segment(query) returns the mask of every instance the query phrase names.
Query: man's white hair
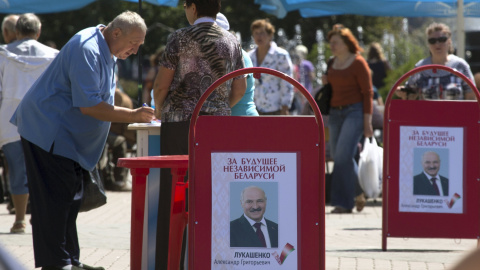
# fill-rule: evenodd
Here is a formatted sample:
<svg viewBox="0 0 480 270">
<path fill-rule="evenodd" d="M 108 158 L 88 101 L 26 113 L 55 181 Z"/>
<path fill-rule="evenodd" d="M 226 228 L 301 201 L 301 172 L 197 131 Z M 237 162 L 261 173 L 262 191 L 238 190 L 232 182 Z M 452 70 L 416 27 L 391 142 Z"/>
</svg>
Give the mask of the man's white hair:
<svg viewBox="0 0 480 270">
<path fill-rule="evenodd" d="M 20 15 L 12 14 L 5 17 L 4 18 L 1 26 L 3 31 L 3 29 L 5 29 L 11 32 L 15 32 L 15 26 L 17 21 Z"/>
<path fill-rule="evenodd" d="M 127 33 L 132 29 L 135 28 L 139 28 L 142 30 L 146 32 L 147 28 L 147 27 L 144 20 L 138 13 L 130 11 L 125 11 L 117 16 L 112 22 L 110 22 L 108 26 L 112 28 L 113 29 L 118 28 L 122 30 L 122 32 Z"/>
</svg>

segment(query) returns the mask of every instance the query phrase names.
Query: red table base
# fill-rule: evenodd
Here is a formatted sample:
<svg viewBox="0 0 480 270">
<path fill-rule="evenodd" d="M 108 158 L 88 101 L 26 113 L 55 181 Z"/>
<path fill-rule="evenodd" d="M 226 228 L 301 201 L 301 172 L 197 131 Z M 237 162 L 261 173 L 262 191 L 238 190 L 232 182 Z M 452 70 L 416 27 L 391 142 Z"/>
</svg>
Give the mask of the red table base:
<svg viewBox="0 0 480 270">
<path fill-rule="evenodd" d="M 168 269 L 175 270 L 179 269 L 181 255 L 183 234 L 188 220 L 186 210 L 185 192 L 188 184 L 183 182 L 188 166 L 188 155 L 180 155 L 176 156 L 151 156 L 131 158 L 122 158 L 118 160 L 118 166 L 130 168 L 132 176 L 131 240 L 131 260 L 130 269 L 135 270 L 142 269 L 142 248 L 145 207 L 146 181 L 150 168 L 170 168 L 172 175 L 172 184 L 169 226 L 168 255 Z"/>
</svg>

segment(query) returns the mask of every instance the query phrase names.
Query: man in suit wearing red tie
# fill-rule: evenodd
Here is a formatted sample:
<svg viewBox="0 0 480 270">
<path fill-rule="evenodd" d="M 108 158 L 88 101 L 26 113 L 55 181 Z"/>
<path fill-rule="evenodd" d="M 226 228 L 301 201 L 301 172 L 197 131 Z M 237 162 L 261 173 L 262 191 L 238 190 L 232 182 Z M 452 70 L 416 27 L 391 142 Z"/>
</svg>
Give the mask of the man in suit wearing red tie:
<svg viewBox="0 0 480 270">
<path fill-rule="evenodd" d="M 240 200 L 244 213 L 240 218 L 231 221 L 230 226 L 230 247 L 253 247 L 278 248 L 278 224 L 274 222 L 264 218 L 267 202 L 267 198 L 263 189 L 256 186 L 249 186 L 242 191 Z"/>
<path fill-rule="evenodd" d="M 414 186 L 413 195 L 425 195 L 444 196 L 448 196 L 449 190 L 449 179 L 438 174 L 440 167 L 440 157 L 436 152 L 428 151 L 423 154 L 422 159 L 422 164 L 424 171 L 418 175 L 414 176 Z"/>
</svg>

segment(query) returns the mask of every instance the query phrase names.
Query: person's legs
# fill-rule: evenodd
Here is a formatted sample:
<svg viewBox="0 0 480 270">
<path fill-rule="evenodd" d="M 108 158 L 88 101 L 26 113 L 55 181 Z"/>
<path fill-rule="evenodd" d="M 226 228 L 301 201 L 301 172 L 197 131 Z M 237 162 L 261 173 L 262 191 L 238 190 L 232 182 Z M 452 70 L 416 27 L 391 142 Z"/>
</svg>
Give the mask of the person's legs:
<svg viewBox="0 0 480 270">
<path fill-rule="evenodd" d="M 75 250 L 79 250 L 78 243 L 72 235 L 74 232 L 76 235 L 75 220 L 77 215 L 82 194 L 82 168 L 75 162 L 67 158 L 52 154 L 27 141 L 22 138 L 22 143 L 24 150 L 31 201 L 33 246 L 34 250 L 35 267 L 64 266 L 72 264 L 72 258 L 78 258 L 79 254 Z"/>
<path fill-rule="evenodd" d="M 127 186 L 127 180 L 128 168 L 120 167 L 116 166 L 118 159 L 126 157 L 127 151 L 127 141 L 124 136 L 115 134 L 111 132 L 108 135 L 106 144 L 99 163 L 99 166 L 105 188 L 108 190 L 117 191 L 131 191 L 131 187 Z"/>
<path fill-rule="evenodd" d="M 355 152 L 357 151 L 357 144 L 363 131 L 363 120 L 362 103 L 356 103 L 342 110 L 332 110 L 329 119 L 329 126 L 331 147 L 330 151 L 334 159 L 334 167 L 332 177 L 332 184 L 331 205 L 343 208 L 349 210 L 353 209 L 356 186 L 358 181 L 358 167 L 354 159 Z"/>
<path fill-rule="evenodd" d="M 112 186 L 114 186 L 114 180 L 113 171 L 110 165 L 109 150 L 108 140 L 107 138 L 107 142 L 105 145 L 99 160 L 97 164 L 97 168 L 100 174 L 103 183 L 106 190 L 113 190 Z"/>
<path fill-rule="evenodd" d="M 13 233 L 24 233 L 26 225 L 25 218 L 29 195 L 28 192 L 25 162 L 21 141 L 16 141 L 2 146 L 3 151 L 7 162 L 9 166 L 9 170 L 10 192 L 12 201 L 15 208 L 15 221 L 11 231 Z"/>
<path fill-rule="evenodd" d="M 72 265 L 80 265 L 80 250 L 79 246 L 77 229 L 76 225 L 76 221 L 81 203 L 81 197 L 83 197 L 83 174 L 89 174 L 89 172 L 81 168 L 79 164 L 75 162 L 75 169 L 76 175 L 80 180 L 82 184 L 81 193 L 76 193 L 70 208 L 70 211 L 68 212 L 66 222 L 67 222 L 67 226 L 65 242 L 65 249 L 69 254 Z M 77 197 L 80 196 L 80 199 Z"/>
<path fill-rule="evenodd" d="M 125 158 L 127 153 L 127 142 L 125 137 L 121 135 L 112 135 L 114 134 L 108 136 L 108 143 L 110 146 L 112 153 L 112 162 L 114 166 L 113 170 L 115 182 L 121 186 L 125 185 L 128 171 L 128 168 L 116 166 L 117 162 L 119 158 Z"/>
<path fill-rule="evenodd" d="M 155 269 L 166 269 L 168 258 L 168 249 L 170 213 L 172 183 L 171 182 L 172 177 L 170 169 L 161 169 L 160 174 L 160 190 L 157 223 Z M 188 154 L 188 140 L 189 122 L 174 122 L 170 123 L 162 123 L 160 143 L 161 155 L 184 155 Z"/>
</svg>

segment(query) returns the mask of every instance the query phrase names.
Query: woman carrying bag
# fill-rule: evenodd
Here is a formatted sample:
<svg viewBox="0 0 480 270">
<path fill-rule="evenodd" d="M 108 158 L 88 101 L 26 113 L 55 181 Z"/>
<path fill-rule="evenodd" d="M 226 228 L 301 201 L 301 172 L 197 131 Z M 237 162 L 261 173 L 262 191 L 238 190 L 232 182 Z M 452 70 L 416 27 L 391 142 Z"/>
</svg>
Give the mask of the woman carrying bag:
<svg viewBox="0 0 480 270">
<path fill-rule="evenodd" d="M 357 197 L 357 211 L 361 211 L 366 203 L 358 181 L 358 166 L 354 158 L 359 140 L 363 135 L 368 138 L 373 136 L 372 119 L 372 107 L 373 89 L 371 76 L 367 61 L 359 54 L 363 51 L 349 29 L 340 24 L 336 24 L 328 34 L 328 39 L 333 56 L 333 61 L 327 75 L 322 77 L 324 84 L 330 83 L 333 89 L 330 104 L 329 120 L 330 144 L 330 149 L 334 162 L 331 189 L 331 204 L 335 208 L 330 212 L 339 214 L 346 213 L 351 213 L 355 203 L 355 197 Z"/>
</svg>

